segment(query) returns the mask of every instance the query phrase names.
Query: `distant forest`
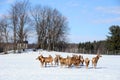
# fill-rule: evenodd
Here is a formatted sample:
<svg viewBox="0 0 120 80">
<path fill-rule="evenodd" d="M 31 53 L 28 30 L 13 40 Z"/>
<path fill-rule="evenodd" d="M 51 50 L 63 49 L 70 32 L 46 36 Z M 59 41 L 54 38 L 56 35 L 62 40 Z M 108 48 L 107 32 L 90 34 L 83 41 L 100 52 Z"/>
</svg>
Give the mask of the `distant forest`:
<svg viewBox="0 0 120 80">
<path fill-rule="evenodd" d="M 99 53 L 102 54 L 109 54 L 109 55 L 113 54 L 117 55 L 120 54 L 120 26 L 116 25 L 114 25 L 110 27 L 109 30 L 107 37 L 106 35 L 107 39 L 102 41 L 87 42 L 83 43 L 79 43 L 78 48 L 78 52 L 82 53 L 93 54 Z"/>
</svg>

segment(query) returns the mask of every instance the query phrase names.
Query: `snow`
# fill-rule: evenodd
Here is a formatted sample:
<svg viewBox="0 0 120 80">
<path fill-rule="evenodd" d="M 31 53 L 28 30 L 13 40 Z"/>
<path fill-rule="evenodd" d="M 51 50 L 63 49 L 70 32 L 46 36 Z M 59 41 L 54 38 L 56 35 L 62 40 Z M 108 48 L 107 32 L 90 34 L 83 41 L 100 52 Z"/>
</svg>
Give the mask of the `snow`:
<svg viewBox="0 0 120 80">
<path fill-rule="evenodd" d="M 91 62 L 88 69 L 85 68 L 85 66 L 81 66 L 77 68 L 75 67 L 68 68 L 66 67 L 57 66 L 53 65 L 54 66 L 48 65 L 48 67 L 41 67 L 40 62 L 37 60 L 35 59 L 41 54 L 43 54 L 43 56 L 48 56 L 49 54 L 55 57 L 55 54 L 59 54 L 63 57 L 66 57 L 67 55 L 72 56 L 73 53 L 67 53 L 59 52 L 49 51 L 51 52 L 45 51 L 39 51 L 35 52 L 31 51 L 27 51 L 27 52 L 19 54 L 14 54 L 12 53 L 4 55 L 0 55 L 0 80 L 119 80 L 120 78 L 120 56 L 110 55 L 102 55 L 98 62 L 97 68 L 95 69 L 92 67 Z M 80 54 L 84 56 L 84 58 L 89 57 L 87 58 L 93 59 L 91 58 L 97 55 L 82 54 Z"/>
</svg>

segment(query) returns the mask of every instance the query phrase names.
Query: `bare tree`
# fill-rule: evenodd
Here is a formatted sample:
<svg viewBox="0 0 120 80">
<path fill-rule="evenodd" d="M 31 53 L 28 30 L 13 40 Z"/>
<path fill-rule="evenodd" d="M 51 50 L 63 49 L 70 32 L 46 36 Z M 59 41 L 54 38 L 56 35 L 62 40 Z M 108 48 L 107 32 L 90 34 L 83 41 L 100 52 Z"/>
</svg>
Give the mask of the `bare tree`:
<svg viewBox="0 0 120 80">
<path fill-rule="evenodd" d="M 38 47 L 40 48 L 44 48 L 45 45 L 44 44 L 46 41 L 47 37 L 46 33 L 47 35 L 47 28 L 46 24 L 47 26 L 46 21 L 46 17 L 45 13 L 46 15 L 46 10 L 45 10 L 40 6 L 36 6 L 31 12 L 33 17 L 33 21 L 35 26 L 35 29 L 37 33 L 38 37 Z"/>
<path fill-rule="evenodd" d="M 41 48 L 51 50 L 55 50 L 55 47 L 58 47 L 57 44 L 62 41 L 65 40 L 65 36 L 67 32 L 67 30 L 66 30 L 68 26 L 67 25 L 67 21 L 65 17 L 58 11 L 55 9 L 50 8 L 48 7 L 44 7 L 38 6 L 34 8 L 31 13 L 32 13 L 33 19 L 35 26 L 38 37 L 38 47 Z"/>
<path fill-rule="evenodd" d="M 61 15 L 56 9 L 54 9 L 53 14 L 53 21 L 52 19 L 53 23 L 53 30 L 52 31 L 54 32 L 51 33 L 52 39 L 53 40 L 52 43 L 53 44 L 52 49 L 55 50 L 54 48 L 57 43 L 59 45 L 61 42 L 62 44 L 61 45 L 65 46 L 63 44 L 64 42 L 65 44 L 66 39 L 66 35 L 68 27 L 67 26 L 67 21 L 65 17 L 63 15 L 62 17 L 62 13 Z"/>
<path fill-rule="evenodd" d="M 0 20 L 0 43 L 4 42 L 3 41 L 3 33 L 2 24 Z"/>
<path fill-rule="evenodd" d="M 25 0 L 26 1 L 22 1 L 16 2 L 11 6 L 11 8 L 10 12 L 12 25 L 14 36 L 14 52 L 16 52 L 17 46 L 16 44 L 18 40 L 22 43 L 23 43 L 23 42 L 27 37 L 28 33 L 27 35 L 28 31 L 28 25 L 29 19 L 28 14 L 29 6 L 29 2 Z"/>
<path fill-rule="evenodd" d="M 14 44 L 14 53 L 16 53 L 17 47 L 17 43 L 16 45 L 17 39 L 17 34 L 16 36 L 17 32 L 18 20 L 17 7 L 16 5 L 18 4 L 16 3 L 13 5 L 11 5 L 10 13 L 11 17 L 10 18 L 11 22 L 11 26 L 13 30 L 13 35 L 14 37 L 13 38 L 14 42 L 13 40 Z"/>
<path fill-rule="evenodd" d="M 10 27 L 9 29 L 8 17 L 7 16 L 3 16 L 3 17 L 0 21 L 0 37 L 2 40 L 3 41 L 0 40 L 2 43 L 3 44 L 5 44 L 4 48 L 4 52 L 7 53 L 9 45 L 8 46 L 9 38 L 9 33 L 8 35 L 9 31 Z"/>
</svg>

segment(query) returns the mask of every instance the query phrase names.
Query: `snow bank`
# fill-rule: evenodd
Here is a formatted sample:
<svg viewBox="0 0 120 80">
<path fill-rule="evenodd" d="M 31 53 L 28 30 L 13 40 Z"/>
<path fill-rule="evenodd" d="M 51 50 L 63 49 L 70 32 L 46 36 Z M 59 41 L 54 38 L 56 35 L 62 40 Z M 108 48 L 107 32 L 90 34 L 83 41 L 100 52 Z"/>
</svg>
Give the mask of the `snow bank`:
<svg viewBox="0 0 120 80">
<path fill-rule="evenodd" d="M 119 80 L 120 78 L 120 56 L 117 56 L 103 55 L 98 62 L 97 69 L 93 69 L 91 64 L 90 62 L 89 69 L 86 69 L 85 66 L 82 66 L 78 68 L 73 67 L 71 68 L 62 67 L 58 66 L 49 66 L 45 68 L 40 66 L 40 63 L 36 58 L 38 55 L 43 54 L 44 56 L 48 56 L 50 53 L 54 58 L 55 54 L 59 54 L 64 57 L 68 56 L 66 55 L 72 56 L 72 53 L 55 52 L 53 51 L 49 52 L 45 51 L 39 51 L 35 52 L 31 51 L 27 51 L 27 52 L 19 54 L 14 54 L 0 55 L 0 80 Z M 91 60 L 91 58 L 96 55 L 84 55 L 83 53 L 84 58 L 89 57 Z"/>
</svg>

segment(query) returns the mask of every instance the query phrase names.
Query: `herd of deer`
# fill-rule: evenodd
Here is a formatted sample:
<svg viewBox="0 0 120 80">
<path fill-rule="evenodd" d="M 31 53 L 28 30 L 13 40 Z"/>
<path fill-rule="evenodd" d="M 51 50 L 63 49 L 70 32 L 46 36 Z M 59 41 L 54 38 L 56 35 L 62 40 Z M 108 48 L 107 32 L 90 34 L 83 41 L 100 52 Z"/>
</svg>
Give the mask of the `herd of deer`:
<svg viewBox="0 0 120 80">
<path fill-rule="evenodd" d="M 50 55 L 47 57 L 45 57 L 42 55 L 39 56 L 35 59 L 38 60 L 41 62 L 41 65 L 46 67 L 48 63 L 49 65 L 49 62 L 52 66 L 53 64 L 53 60 L 55 65 L 59 65 L 60 63 L 61 66 L 65 66 L 69 67 L 74 66 L 79 67 L 80 65 L 84 65 L 84 63 L 85 63 L 87 70 L 90 62 L 90 59 L 89 58 L 85 58 L 84 60 L 83 56 L 79 55 L 73 55 L 72 57 L 68 56 L 65 58 L 61 57 L 60 55 L 56 55 L 56 57 L 54 58 Z M 100 57 L 103 57 L 99 54 L 97 54 L 97 56 L 92 58 L 92 61 L 91 59 L 93 67 L 96 68 L 97 64 L 98 61 Z"/>
</svg>

